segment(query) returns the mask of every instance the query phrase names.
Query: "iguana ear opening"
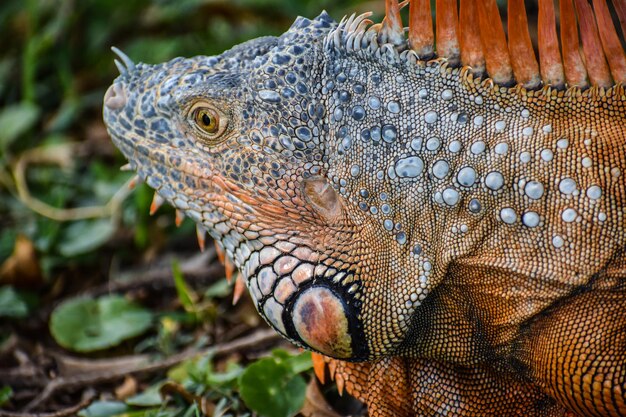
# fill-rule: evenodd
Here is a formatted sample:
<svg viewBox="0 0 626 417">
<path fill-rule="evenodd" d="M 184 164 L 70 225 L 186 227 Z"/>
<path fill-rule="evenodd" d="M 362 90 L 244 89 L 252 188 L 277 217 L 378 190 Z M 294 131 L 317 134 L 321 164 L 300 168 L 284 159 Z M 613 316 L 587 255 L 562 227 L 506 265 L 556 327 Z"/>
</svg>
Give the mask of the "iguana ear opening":
<svg viewBox="0 0 626 417">
<path fill-rule="evenodd" d="M 341 216 L 343 208 L 338 195 L 331 185 L 324 178 L 316 178 L 312 179 L 304 180 L 303 192 L 307 200 L 319 214 L 323 216 L 327 221 L 331 222 Z"/>
</svg>

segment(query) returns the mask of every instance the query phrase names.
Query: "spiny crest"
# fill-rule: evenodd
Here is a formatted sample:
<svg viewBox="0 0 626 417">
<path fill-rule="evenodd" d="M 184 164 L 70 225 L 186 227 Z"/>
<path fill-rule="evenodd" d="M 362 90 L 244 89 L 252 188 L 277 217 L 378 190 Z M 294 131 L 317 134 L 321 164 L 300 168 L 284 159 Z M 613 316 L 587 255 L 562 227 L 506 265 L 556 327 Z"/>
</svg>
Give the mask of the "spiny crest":
<svg viewBox="0 0 626 417">
<path fill-rule="evenodd" d="M 626 84 L 626 59 L 618 31 L 613 24 L 610 8 L 606 0 L 559 0 L 560 30 L 560 42 L 557 33 L 556 15 L 553 0 L 539 0 L 538 26 L 537 30 L 539 61 L 537 61 L 531 40 L 526 12 L 523 0 L 508 0 L 508 41 L 503 27 L 496 0 L 460 0 L 460 9 L 457 10 L 457 0 L 437 0 L 434 33 L 430 0 L 410 0 L 408 30 L 403 27 L 400 11 L 409 1 L 386 0 L 386 16 L 381 24 L 373 24 L 368 13 L 357 16 L 344 17 L 338 26 L 327 34 L 324 47 L 342 51 L 367 53 L 391 63 L 402 61 L 420 64 L 438 58 L 445 60 L 449 66 L 464 66 L 476 77 L 487 78 L 498 85 L 507 86 L 517 85 L 529 90 L 546 89 L 563 90 L 567 87 L 576 91 L 592 87 L 594 91 Z M 621 23 L 622 36 L 626 35 L 626 1 L 612 0 L 615 13 Z"/>
</svg>

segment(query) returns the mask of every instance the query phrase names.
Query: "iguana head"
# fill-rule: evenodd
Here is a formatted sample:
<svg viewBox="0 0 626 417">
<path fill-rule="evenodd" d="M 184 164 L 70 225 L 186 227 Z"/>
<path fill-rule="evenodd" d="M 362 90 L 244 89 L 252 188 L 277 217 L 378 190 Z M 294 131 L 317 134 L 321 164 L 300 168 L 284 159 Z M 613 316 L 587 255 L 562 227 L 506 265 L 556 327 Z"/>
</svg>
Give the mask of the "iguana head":
<svg viewBox="0 0 626 417">
<path fill-rule="evenodd" d="M 391 236 L 359 206 L 358 201 L 347 196 L 345 180 L 336 173 L 347 171 L 358 179 L 355 164 L 345 159 L 351 140 L 337 110 L 354 95 L 366 102 L 363 82 L 339 88 L 357 69 L 342 69 L 323 57 L 324 42 L 329 42 L 329 32 L 337 26 L 324 14 L 313 20 L 299 18 L 285 35 L 249 41 L 217 57 L 178 58 L 160 65 L 135 64 L 118 50 L 124 65 L 117 63 L 121 73 L 107 92 L 104 101 L 104 118 L 110 135 L 138 173 L 158 194 L 207 230 L 239 268 L 260 314 L 279 332 L 298 344 L 337 358 L 365 360 L 390 352 L 404 338 L 410 314 L 425 295 L 416 279 L 411 293 L 402 264 L 392 260 L 402 234 L 399 226 Z M 362 120 L 361 105 L 352 107 L 351 121 Z M 363 16 L 351 22 L 354 27 L 366 23 Z M 350 136 L 362 130 L 356 124 Z M 359 190 L 357 182 L 348 188 Z"/>
</svg>

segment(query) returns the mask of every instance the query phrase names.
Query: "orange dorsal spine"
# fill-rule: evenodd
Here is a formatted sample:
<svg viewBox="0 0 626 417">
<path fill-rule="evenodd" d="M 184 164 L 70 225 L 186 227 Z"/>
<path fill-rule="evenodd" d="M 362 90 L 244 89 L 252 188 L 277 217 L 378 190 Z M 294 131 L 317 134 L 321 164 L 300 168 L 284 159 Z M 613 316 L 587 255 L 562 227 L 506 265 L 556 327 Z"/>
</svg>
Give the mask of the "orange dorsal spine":
<svg viewBox="0 0 626 417">
<path fill-rule="evenodd" d="M 607 59 L 613 79 L 617 83 L 626 84 L 626 58 L 619 39 L 616 29 L 613 24 L 608 6 L 604 0 L 593 0 L 594 9 L 598 26 L 599 35 L 605 55 Z M 621 2 L 622 8 L 626 4 L 625 0 L 616 0 Z"/>
<path fill-rule="evenodd" d="M 414 51 L 420 61 L 435 57 L 445 59 L 450 66 L 467 66 L 472 73 L 478 76 L 489 76 L 496 84 L 510 86 L 516 84 L 528 89 L 537 89 L 547 86 L 558 89 L 569 87 L 586 88 L 590 86 L 605 88 L 626 83 L 626 57 L 620 37 L 626 35 L 626 0 L 612 0 L 613 9 L 621 28 L 614 27 L 609 0 L 559 0 L 560 27 L 557 31 L 557 19 L 553 0 L 539 0 L 539 10 L 537 36 L 539 57 L 538 62 L 532 44 L 524 0 L 509 0 L 507 30 L 505 34 L 496 0 L 436 0 L 436 11 L 434 31 L 430 0 L 411 0 L 409 14 L 408 47 Z M 381 26 L 379 40 L 402 48 L 406 43 L 400 10 L 407 2 L 400 3 L 396 0 L 385 0 L 386 16 Z"/>
<path fill-rule="evenodd" d="M 431 58 L 434 54 L 434 38 L 432 17 L 430 0 L 413 0 L 410 4 L 409 14 L 410 28 L 408 38 L 410 47 L 415 51 L 420 58 Z"/>
<path fill-rule="evenodd" d="M 579 52 L 579 45 L 578 28 L 576 22 L 576 18 L 572 0 L 560 0 L 561 34 L 561 41 L 563 52 L 563 59 L 566 81 L 569 86 L 577 86 L 583 88 L 589 87 L 586 78 L 586 70 Z"/>
<path fill-rule="evenodd" d="M 614 6 L 621 25 L 622 32 L 626 37 L 626 2 L 623 0 L 613 0 L 613 4 Z"/>
<path fill-rule="evenodd" d="M 501 18 L 497 7 L 496 0 L 483 0 L 477 3 L 481 43 L 486 60 L 486 66 L 490 77 L 498 84 L 507 85 L 513 83 L 513 75 L 504 30 L 501 23 Z"/>
<path fill-rule="evenodd" d="M 525 87 L 531 89 L 537 89 L 541 84 L 541 79 L 539 73 L 539 67 L 534 52 L 528 28 L 528 24 L 524 2 L 523 0 L 509 0 L 508 5 L 508 20 L 509 50 L 515 78 Z"/>
<path fill-rule="evenodd" d="M 587 71 L 592 85 L 603 87 L 611 87 L 612 81 L 600 40 L 592 8 L 590 4 L 585 0 L 575 0 L 575 4 L 579 23 L 583 50 L 585 58 Z"/>
<path fill-rule="evenodd" d="M 562 89 L 565 85 L 565 78 L 557 34 L 554 4 L 553 0 L 539 0 L 538 27 L 538 47 L 541 66 L 541 78 L 546 85 L 550 85 L 558 89 Z"/>
<path fill-rule="evenodd" d="M 436 0 L 436 34 L 438 55 L 448 60 L 449 63 L 454 66 L 458 65 L 460 61 L 460 50 L 457 32 L 458 32 L 457 0 Z"/>
<path fill-rule="evenodd" d="M 477 7 L 475 0 L 460 0 L 459 32 L 460 36 L 461 62 L 469 67 L 474 75 L 481 77 L 485 74 L 486 69 L 484 56 L 480 39 L 480 34 Z"/>
</svg>

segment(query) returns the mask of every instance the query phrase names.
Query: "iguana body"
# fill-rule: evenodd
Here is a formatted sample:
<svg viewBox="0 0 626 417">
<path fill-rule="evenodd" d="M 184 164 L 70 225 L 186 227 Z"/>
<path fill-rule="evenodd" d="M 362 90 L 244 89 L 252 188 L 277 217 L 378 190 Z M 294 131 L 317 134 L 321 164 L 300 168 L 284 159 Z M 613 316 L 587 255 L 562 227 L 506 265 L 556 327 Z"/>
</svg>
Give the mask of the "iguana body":
<svg viewBox="0 0 626 417">
<path fill-rule="evenodd" d="M 366 402 L 371 415 L 537 415 L 626 415 L 626 98 L 623 86 L 561 89 L 510 87 L 513 74 L 528 87 L 540 87 L 541 77 L 523 57 L 510 54 L 512 69 L 500 59 L 509 52 L 485 49 L 484 60 L 462 20 L 480 15 L 483 39 L 487 33 L 491 3 L 461 6 L 461 64 L 474 63 L 474 67 L 452 67 L 459 59 L 455 35 L 438 19 L 439 59 L 421 60 L 415 51 L 428 45 L 428 32 L 415 27 L 425 3 L 412 6 L 409 36 L 413 50 L 407 49 L 396 4 L 390 1 L 385 24 L 370 26 L 365 15 L 335 23 L 324 14 L 312 21 L 300 18 L 281 38 L 264 38 L 246 43 L 216 58 L 179 59 L 157 66 L 135 65 L 121 54 L 126 66 L 105 97 L 105 120 L 113 139 L 142 178 L 157 191 L 156 204 L 165 199 L 207 229 L 238 268 L 261 315 L 278 331 L 297 344 L 337 359 L 324 358 L 338 384 Z M 571 50 L 564 44 L 566 81 L 552 58 L 541 59 L 543 82 L 585 82 L 585 67 L 567 63 Z M 585 56 L 592 85 L 614 82 L 593 66 L 601 51 Z M 510 26 L 511 50 L 525 42 L 523 33 Z M 456 6 L 443 4 L 437 14 L 456 18 Z M 621 81 L 621 67 L 608 61 L 613 79 Z M 602 17 L 603 2 L 593 1 L 597 18 Z M 493 79 L 480 78 L 481 61 Z M 581 18 L 583 41 L 589 30 Z M 576 1 L 580 13 L 587 3 Z M 561 9 L 562 20 L 571 14 Z"/>
</svg>

